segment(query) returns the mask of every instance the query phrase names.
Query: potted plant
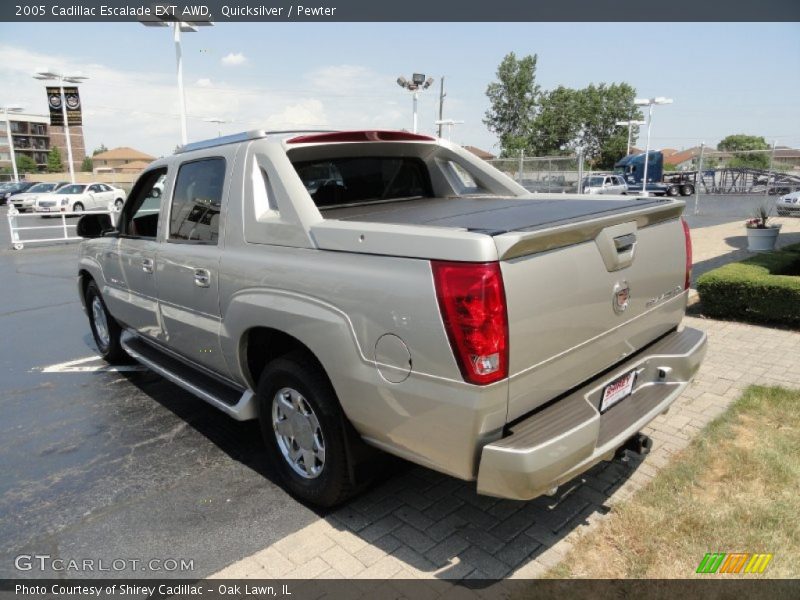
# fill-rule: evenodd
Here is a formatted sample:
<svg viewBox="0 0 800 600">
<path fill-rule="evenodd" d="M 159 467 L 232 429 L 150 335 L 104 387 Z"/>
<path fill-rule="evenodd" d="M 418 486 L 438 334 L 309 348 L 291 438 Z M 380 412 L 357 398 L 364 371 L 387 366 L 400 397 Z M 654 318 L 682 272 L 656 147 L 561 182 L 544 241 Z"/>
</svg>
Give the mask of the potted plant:
<svg viewBox="0 0 800 600">
<path fill-rule="evenodd" d="M 774 249 L 781 225 L 779 224 L 769 224 L 768 222 L 772 215 L 770 207 L 763 205 L 755 210 L 753 217 L 745 222 L 749 251 L 768 251 Z"/>
</svg>

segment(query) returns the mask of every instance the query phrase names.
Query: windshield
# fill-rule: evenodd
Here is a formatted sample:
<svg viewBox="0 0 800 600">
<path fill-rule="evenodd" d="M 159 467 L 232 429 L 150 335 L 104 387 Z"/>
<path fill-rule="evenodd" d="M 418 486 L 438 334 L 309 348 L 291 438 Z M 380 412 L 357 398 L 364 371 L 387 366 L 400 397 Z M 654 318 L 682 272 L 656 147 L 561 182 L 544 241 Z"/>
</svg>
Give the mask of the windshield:
<svg viewBox="0 0 800 600">
<path fill-rule="evenodd" d="M 28 193 L 41 193 L 50 192 L 56 189 L 58 183 L 40 183 L 35 185 L 28 189 Z"/>
<path fill-rule="evenodd" d="M 69 185 L 59 190 L 60 193 L 69 194 L 79 194 L 83 193 L 86 187 L 85 185 Z"/>
</svg>

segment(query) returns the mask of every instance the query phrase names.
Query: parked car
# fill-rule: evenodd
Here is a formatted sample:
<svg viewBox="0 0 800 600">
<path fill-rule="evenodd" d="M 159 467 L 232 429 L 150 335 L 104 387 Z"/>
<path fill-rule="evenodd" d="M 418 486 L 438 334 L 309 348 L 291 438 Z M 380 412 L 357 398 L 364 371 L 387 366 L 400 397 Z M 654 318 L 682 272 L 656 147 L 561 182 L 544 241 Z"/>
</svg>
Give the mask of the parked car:
<svg viewBox="0 0 800 600">
<path fill-rule="evenodd" d="M 623 177 L 619 175 L 608 174 L 604 175 L 593 175 L 584 178 L 581 185 L 581 190 L 583 194 L 609 194 L 626 195 L 628 191 L 628 187 Z"/>
<path fill-rule="evenodd" d="M 125 197 L 125 191 L 102 183 L 90 183 L 86 184 L 71 184 L 63 187 L 54 194 L 38 198 L 34 205 L 34 212 L 46 213 L 63 212 L 82 212 L 86 210 L 106 210 L 110 202 L 117 207 L 122 207 Z"/>
<path fill-rule="evenodd" d="M 7 184 L 0 192 L 0 205 L 6 204 L 9 198 L 14 195 L 20 193 L 27 191 L 30 188 L 38 183 L 34 181 L 19 181 L 21 182 Z"/>
<path fill-rule="evenodd" d="M 800 213 L 800 191 L 796 191 L 794 192 L 785 194 L 776 200 L 776 211 L 779 216 L 791 216 Z"/>
<path fill-rule="evenodd" d="M 13 195 L 9 200 L 19 212 L 25 212 L 32 209 L 37 198 L 57 191 L 70 183 L 66 182 L 42 182 L 32 186 L 27 191 Z"/>
<path fill-rule="evenodd" d="M 380 463 L 377 448 L 464 480 L 475 480 L 480 494 L 524 500 L 549 492 L 624 448 L 645 454 L 652 442 L 639 432 L 678 398 L 699 367 L 706 349 L 706 333 L 682 325 L 690 283 L 691 243 L 680 199 L 537 196 L 463 148 L 444 140 L 401 131 L 309 132 L 252 132 L 190 144 L 148 166 L 132 188 L 115 227 L 107 214 L 85 214 L 77 224 L 83 238 L 77 270 L 79 292 L 97 350 L 109 363 L 134 358 L 237 420 L 259 419 L 270 460 L 292 494 L 325 507 L 340 503 L 366 484 Z M 336 173 L 331 186 L 316 186 L 320 173 Z"/>
</svg>

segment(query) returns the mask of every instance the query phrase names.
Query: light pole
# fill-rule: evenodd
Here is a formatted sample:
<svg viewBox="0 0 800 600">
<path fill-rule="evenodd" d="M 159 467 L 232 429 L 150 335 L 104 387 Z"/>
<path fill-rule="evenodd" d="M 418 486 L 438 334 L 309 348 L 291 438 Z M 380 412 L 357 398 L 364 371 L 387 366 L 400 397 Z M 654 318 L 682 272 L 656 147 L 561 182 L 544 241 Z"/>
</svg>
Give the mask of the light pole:
<svg viewBox="0 0 800 600">
<path fill-rule="evenodd" d="M 182 49 L 181 44 L 181 33 L 184 32 L 188 33 L 197 31 L 197 26 L 210 26 L 214 24 L 209 20 L 204 20 L 187 22 L 178 20 L 174 15 L 164 15 L 162 16 L 153 16 L 139 19 L 143 25 L 153 27 L 171 27 L 173 31 L 173 39 L 175 46 L 175 50 L 177 69 L 177 81 L 180 119 L 181 127 L 181 145 L 187 145 L 187 134 L 186 109 L 185 96 L 183 84 Z"/>
<path fill-rule="evenodd" d="M 75 179 L 72 149 L 69 128 L 66 104 L 66 99 L 64 91 L 64 83 L 79 84 L 89 78 L 78 73 L 67 75 L 49 69 L 45 69 L 37 72 L 34 76 L 35 79 L 46 81 L 57 81 L 59 88 L 64 130 L 65 134 L 68 157 L 68 164 L 71 182 L 75 184 Z"/>
<path fill-rule="evenodd" d="M 642 125 L 646 124 L 646 121 L 632 120 L 625 121 L 617 121 L 616 124 L 618 126 L 628 126 L 628 134 L 627 143 L 626 156 L 630 155 L 632 128 L 633 125 Z"/>
<path fill-rule="evenodd" d="M 445 119 L 435 120 L 434 124 L 439 127 L 439 132 L 441 132 L 442 125 L 447 125 L 448 129 L 448 141 L 451 141 L 452 128 L 456 125 L 465 123 L 463 120 Z M 441 134 L 438 136 L 441 137 Z"/>
<path fill-rule="evenodd" d="M 22 112 L 23 108 L 17 105 L 7 105 L 0 108 L 5 116 L 6 126 L 6 134 L 8 142 L 15 184 L 19 181 L 18 169 L 16 164 L 14 148 L 10 125 L 9 113 L 18 113 Z"/>
<path fill-rule="evenodd" d="M 413 133 L 417 133 L 417 126 L 418 122 L 417 111 L 418 95 L 419 91 L 428 89 L 435 80 L 431 77 L 426 78 L 424 74 L 414 73 L 410 82 L 403 76 L 397 78 L 398 85 L 412 92 L 413 96 Z"/>
<path fill-rule="evenodd" d="M 203 120 L 204 122 L 217 124 L 218 132 L 218 137 L 222 136 L 221 135 L 221 124 L 225 124 L 229 122 L 222 119 L 213 117 L 208 117 L 210 118 L 204 118 Z"/>
<path fill-rule="evenodd" d="M 634 104 L 638 106 L 648 106 L 648 124 L 647 139 L 643 175 L 643 184 L 642 191 L 643 195 L 647 195 L 646 187 L 647 185 L 647 178 L 649 155 L 652 120 L 653 105 L 661 105 L 673 103 L 673 99 L 662 97 L 654 97 L 656 98 L 642 99 L 635 99 Z"/>
</svg>

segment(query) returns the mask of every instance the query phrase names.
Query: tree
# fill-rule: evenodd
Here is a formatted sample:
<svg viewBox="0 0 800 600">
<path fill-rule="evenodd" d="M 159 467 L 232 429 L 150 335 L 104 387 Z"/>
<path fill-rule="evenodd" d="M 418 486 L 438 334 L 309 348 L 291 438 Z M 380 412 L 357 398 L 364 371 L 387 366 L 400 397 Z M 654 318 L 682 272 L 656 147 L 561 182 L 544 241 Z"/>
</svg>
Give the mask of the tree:
<svg viewBox="0 0 800 600">
<path fill-rule="evenodd" d="M 627 127 L 615 125 L 618 120 L 642 120 L 642 112 L 634 107 L 635 89 L 625 82 L 617 84 L 613 83 L 609 85 L 603 83 L 596 85 L 592 84 L 579 91 L 581 102 L 581 122 L 582 128 L 579 143 L 584 153 L 594 168 L 609 169 L 626 154 L 628 132 Z M 638 133 L 638 127 L 634 126 L 631 139 L 635 140 Z"/>
<path fill-rule="evenodd" d="M 38 166 L 36 162 L 29 156 L 22 154 L 17 154 L 16 159 L 17 169 L 20 174 L 25 173 L 34 173 L 38 171 Z"/>
<path fill-rule="evenodd" d="M 726 137 L 717 145 L 717 149 L 723 151 L 733 152 L 733 158 L 727 162 L 727 166 L 735 168 L 744 168 L 767 169 L 769 166 L 769 153 L 763 152 L 748 153 L 747 151 L 759 150 L 764 151 L 770 148 L 763 136 L 755 136 L 743 134 L 734 134 Z"/>
<path fill-rule="evenodd" d="M 86 156 L 83 160 L 81 166 L 81 171 L 86 172 L 93 172 L 93 162 L 92 157 Z"/>
<path fill-rule="evenodd" d="M 496 72 L 497 80 L 488 85 L 486 93 L 490 101 L 490 107 L 485 114 L 484 122 L 490 130 L 498 135 L 502 150 L 500 155 L 506 157 L 517 155 L 520 150 L 526 150 L 529 144 L 532 124 L 536 114 L 536 107 L 541 90 L 535 81 L 537 61 L 537 55 L 529 55 L 520 59 L 512 52 L 504 57 Z"/>
<path fill-rule="evenodd" d="M 47 171 L 50 173 L 58 173 L 63 172 L 64 168 L 60 151 L 58 147 L 53 146 L 48 154 L 47 163 Z"/>
<path fill-rule="evenodd" d="M 560 86 L 554 90 L 541 93 L 538 113 L 533 121 L 528 145 L 532 153 L 538 156 L 563 154 L 573 150 L 581 130 L 581 101 L 579 92 L 570 88 Z"/>
<path fill-rule="evenodd" d="M 93 151 L 92 156 L 96 156 L 98 154 L 109 151 L 108 150 L 103 143 L 101 143 L 101 145 Z"/>
</svg>

